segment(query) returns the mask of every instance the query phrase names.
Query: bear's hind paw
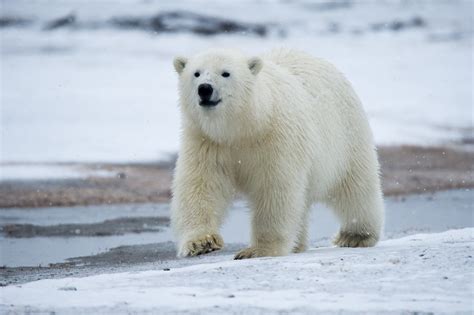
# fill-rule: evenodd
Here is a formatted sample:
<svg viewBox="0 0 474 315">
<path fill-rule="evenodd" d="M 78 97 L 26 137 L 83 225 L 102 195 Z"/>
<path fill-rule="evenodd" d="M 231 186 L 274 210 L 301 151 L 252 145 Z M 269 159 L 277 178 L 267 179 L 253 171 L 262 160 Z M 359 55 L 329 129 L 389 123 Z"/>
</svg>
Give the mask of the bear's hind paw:
<svg viewBox="0 0 474 315">
<path fill-rule="evenodd" d="M 292 252 L 295 253 L 302 253 L 306 251 L 308 247 L 306 243 L 300 243 L 293 247 Z"/>
<path fill-rule="evenodd" d="M 340 231 L 336 236 L 333 241 L 334 244 L 340 247 L 371 247 L 376 244 L 378 240 L 378 236 L 370 233 L 360 233 L 352 232 Z"/>
<path fill-rule="evenodd" d="M 217 234 L 206 234 L 194 240 L 188 241 L 180 252 L 179 256 L 183 257 L 186 256 L 195 256 L 208 253 L 214 251 L 219 250 L 223 247 L 224 243 L 222 237 Z"/>
</svg>

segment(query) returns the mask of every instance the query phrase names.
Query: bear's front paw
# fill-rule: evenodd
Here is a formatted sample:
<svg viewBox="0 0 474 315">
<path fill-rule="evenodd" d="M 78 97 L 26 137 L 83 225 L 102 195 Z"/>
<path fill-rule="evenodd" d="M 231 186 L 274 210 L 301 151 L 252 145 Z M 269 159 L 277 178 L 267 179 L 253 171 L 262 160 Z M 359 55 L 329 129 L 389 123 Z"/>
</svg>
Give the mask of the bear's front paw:
<svg viewBox="0 0 474 315">
<path fill-rule="evenodd" d="M 275 250 L 270 250 L 262 248 L 253 247 L 249 247 L 240 251 L 235 255 L 234 260 L 238 260 L 252 258 L 270 256 L 280 256 L 285 255 L 279 251 Z"/>
<path fill-rule="evenodd" d="M 178 254 L 179 257 L 191 256 L 195 256 L 208 253 L 214 251 L 219 250 L 223 247 L 224 243 L 222 237 L 217 234 L 207 234 L 202 236 L 198 237 L 193 240 L 186 242 Z"/>
<path fill-rule="evenodd" d="M 369 233 L 359 232 L 361 233 L 354 232 L 340 231 L 332 242 L 336 245 L 340 247 L 372 247 L 377 243 L 378 239 L 378 235 L 376 235 Z"/>
</svg>

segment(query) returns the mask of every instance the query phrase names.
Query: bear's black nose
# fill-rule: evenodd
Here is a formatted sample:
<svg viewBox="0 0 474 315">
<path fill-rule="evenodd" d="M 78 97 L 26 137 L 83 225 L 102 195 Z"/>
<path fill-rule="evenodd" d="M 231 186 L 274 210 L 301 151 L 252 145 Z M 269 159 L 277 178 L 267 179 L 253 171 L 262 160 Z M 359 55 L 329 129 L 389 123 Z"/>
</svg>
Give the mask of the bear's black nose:
<svg viewBox="0 0 474 315">
<path fill-rule="evenodd" d="M 211 96 L 212 96 L 213 90 L 212 86 L 209 84 L 200 84 L 198 88 L 198 93 L 202 100 L 205 101 L 210 100 Z"/>
</svg>

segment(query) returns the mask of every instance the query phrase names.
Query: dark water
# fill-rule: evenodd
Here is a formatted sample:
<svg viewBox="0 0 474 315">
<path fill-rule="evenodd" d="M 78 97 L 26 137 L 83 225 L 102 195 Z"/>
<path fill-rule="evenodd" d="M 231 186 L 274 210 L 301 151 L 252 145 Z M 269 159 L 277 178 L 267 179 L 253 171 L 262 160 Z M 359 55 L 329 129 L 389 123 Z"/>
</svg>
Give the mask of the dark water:
<svg viewBox="0 0 474 315">
<path fill-rule="evenodd" d="M 146 204 L 142 205 L 125 205 L 49 208 L 17 209 L 0 209 L 0 219 L 2 227 L 10 224 L 41 226 L 43 230 L 50 230 L 54 237 L 7 237 L 4 232 L 0 237 L 0 265 L 11 267 L 22 266 L 46 266 L 52 263 L 59 263 L 75 257 L 83 258 L 69 260 L 78 263 L 93 263 L 97 260 L 102 264 L 115 263 L 118 257 L 123 257 L 123 261 L 134 263 L 170 259 L 175 256 L 171 242 L 171 233 L 166 223 L 154 232 L 150 232 L 145 223 L 142 230 L 126 231 L 121 231 L 119 225 L 113 225 L 115 218 L 140 218 L 154 216 L 168 216 L 169 204 Z M 385 238 L 392 238 L 414 233 L 435 232 L 458 228 L 474 226 L 473 217 L 473 193 L 469 190 L 456 190 L 433 194 L 419 195 L 386 199 L 386 217 Z M 250 213 L 244 202 L 238 201 L 233 205 L 222 231 L 222 235 L 226 243 L 227 250 L 232 251 L 250 240 Z M 315 206 L 312 212 L 310 234 L 312 246 L 327 246 L 332 236 L 337 232 L 338 223 L 331 211 L 320 206 Z M 90 225 L 100 223 L 110 219 L 112 226 L 106 224 L 109 235 L 105 236 L 93 236 L 82 234 Z M 61 236 L 61 232 L 66 224 L 75 226 L 74 234 L 69 232 Z"/>
</svg>

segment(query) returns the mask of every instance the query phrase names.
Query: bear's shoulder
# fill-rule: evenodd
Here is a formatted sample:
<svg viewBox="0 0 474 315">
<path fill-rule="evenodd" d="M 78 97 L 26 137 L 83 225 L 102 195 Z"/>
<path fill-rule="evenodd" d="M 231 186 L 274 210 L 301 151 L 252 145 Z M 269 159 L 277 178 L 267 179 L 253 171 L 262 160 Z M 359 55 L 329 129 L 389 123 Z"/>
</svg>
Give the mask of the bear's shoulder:
<svg viewBox="0 0 474 315">
<path fill-rule="evenodd" d="M 288 70 L 294 74 L 298 74 L 302 71 L 306 70 L 310 70 L 333 71 L 337 71 L 335 67 L 329 62 L 323 59 L 315 57 L 305 52 L 294 49 L 284 48 L 278 48 L 270 51 L 262 56 L 263 62 L 269 62 Z"/>
</svg>

